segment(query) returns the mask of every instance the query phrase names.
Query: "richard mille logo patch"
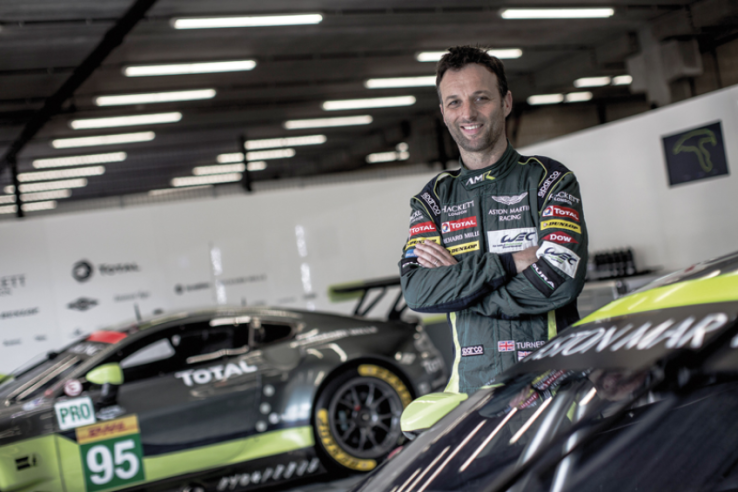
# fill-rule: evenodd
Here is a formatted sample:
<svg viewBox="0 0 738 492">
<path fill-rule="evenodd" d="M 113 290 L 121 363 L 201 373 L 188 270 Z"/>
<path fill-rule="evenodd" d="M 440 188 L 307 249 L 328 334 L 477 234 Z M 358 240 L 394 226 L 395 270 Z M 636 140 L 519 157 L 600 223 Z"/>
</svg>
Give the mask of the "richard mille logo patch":
<svg viewBox="0 0 738 492">
<path fill-rule="evenodd" d="M 484 354 L 484 348 L 481 344 L 476 346 L 462 347 L 461 350 L 461 355 L 462 357 L 482 355 Z"/>
</svg>

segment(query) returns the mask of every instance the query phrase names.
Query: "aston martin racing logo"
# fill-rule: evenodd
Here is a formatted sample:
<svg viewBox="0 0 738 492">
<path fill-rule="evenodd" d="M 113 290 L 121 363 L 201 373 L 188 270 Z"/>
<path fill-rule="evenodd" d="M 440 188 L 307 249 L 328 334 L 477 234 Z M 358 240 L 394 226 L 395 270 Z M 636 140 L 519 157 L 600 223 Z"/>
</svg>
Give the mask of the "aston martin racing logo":
<svg viewBox="0 0 738 492">
<path fill-rule="evenodd" d="M 76 310 L 84 312 L 94 307 L 98 304 L 98 301 L 93 299 L 84 297 L 81 297 L 76 300 L 68 304 L 67 306 L 69 309 Z"/>
<path fill-rule="evenodd" d="M 491 196 L 492 199 L 497 202 L 506 205 L 513 205 L 518 203 L 522 201 L 528 194 L 528 192 L 525 192 L 519 195 L 507 196 Z"/>
</svg>

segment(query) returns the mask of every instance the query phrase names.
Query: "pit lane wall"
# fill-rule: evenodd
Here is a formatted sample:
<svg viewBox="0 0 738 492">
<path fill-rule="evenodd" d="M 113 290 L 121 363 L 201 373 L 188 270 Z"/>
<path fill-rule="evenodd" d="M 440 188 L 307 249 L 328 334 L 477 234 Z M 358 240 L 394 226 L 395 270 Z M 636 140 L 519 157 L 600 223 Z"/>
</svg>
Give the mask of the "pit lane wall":
<svg viewBox="0 0 738 492">
<path fill-rule="evenodd" d="M 396 266 L 407 231 L 408 201 L 434 173 L 424 175 L 257 193 L 252 195 L 41 217 L 0 224 L 0 373 L 8 372 L 34 356 L 59 347 L 89 331 L 143 315 L 220 304 L 267 304 L 350 313 L 352 303 L 330 304 L 326 295 L 328 285 L 397 274 Z M 641 265 L 674 269 L 735 250 L 738 238 L 735 198 L 738 194 L 738 178 L 734 173 L 669 188 L 661 137 L 721 121 L 728 167 L 738 161 L 738 93 L 737 86 L 647 113 L 519 150 L 525 154 L 543 154 L 562 161 L 579 176 L 592 251 L 633 246 Z"/>
</svg>

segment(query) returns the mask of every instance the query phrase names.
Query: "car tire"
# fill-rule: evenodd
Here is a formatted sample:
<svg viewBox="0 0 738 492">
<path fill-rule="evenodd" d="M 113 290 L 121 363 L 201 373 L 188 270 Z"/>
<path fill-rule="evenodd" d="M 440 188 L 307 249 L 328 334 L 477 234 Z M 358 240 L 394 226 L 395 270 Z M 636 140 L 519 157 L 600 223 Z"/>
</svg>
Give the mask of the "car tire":
<svg viewBox="0 0 738 492">
<path fill-rule="evenodd" d="M 357 366 L 341 370 L 339 374 L 328 382 L 318 397 L 313 417 L 317 448 L 326 459 L 323 460 L 327 467 L 347 471 L 370 471 L 385 459 L 389 453 L 404 441 L 400 426 L 400 415 L 413 398 L 404 381 L 391 370 L 375 364 L 362 364 Z"/>
</svg>

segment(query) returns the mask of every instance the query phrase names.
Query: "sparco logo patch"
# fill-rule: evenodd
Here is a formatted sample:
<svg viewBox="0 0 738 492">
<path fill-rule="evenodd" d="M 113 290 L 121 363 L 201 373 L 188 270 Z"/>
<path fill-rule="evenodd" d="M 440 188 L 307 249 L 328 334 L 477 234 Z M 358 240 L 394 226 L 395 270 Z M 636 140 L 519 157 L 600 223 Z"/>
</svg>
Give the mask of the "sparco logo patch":
<svg viewBox="0 0 738 492">
<path fill-rule="evenodd" d="M 518 203 L 522 201 L 528 194 L 528 192 L 525 192 L 519 195 L 507 196 L 491 196 L 492 200 L 502 204 L 510 206 Z"/>
<path fill-rule="evenodd" d="M 480 250 L 480 244 L 478 240 L 473 242 L 465 243 L 447 249 L 451 255 L 457 255 L 470 252 Z"/>
<path fill-rule="evenodd" d="M 549 261 L 553 265 L 570 277 L 574 278 L 578 265 L 580 261 L 580 257 L 567 248 L 555 243 L 544 241 L 540 248 L 536 252 L 537 256 L 542 257 Z"/>
<path fill-rule="evenodd" d="M 538 194 L 539 197 L 543 198 L 555 180 L 561 176 L 561 173 L 558 171 L 554 171 L 543 183 L 539 189 Z"/>
<path fill-rule="evenodd" d="M 551 228 L 566 229 L 572 231 L 576 233 L 581 233 L 581 228 L 579 225 L 566 221 L 557 219 L 550 220 L 541 222 L 540 228 L 543 230 Z"/>
<path fill-rule="evenodd" d="M 576 240 L 570 236 L 564 233 L 551 233 L 543 237 L 543 240 L 563 244 L 579 244 Z"/>
<path fill-rule="evenodd" d="M 424 222 L 410 228 L 409 235 L 412 236 L 423 233 L 428 232 L 433 232 L 437 230 L 433 222 L 428 222 Z"/>
<path fill-rule="evenodd" d="M 568 218 L 573 220 L 579 223 L 579 213 L 571 208 L 565 207 L 561 207 L 554 205 L 549 205 L 542 213 L 542 217 L 559 217 Z"/>
<path fill-rule="evenodd" d="M 484 355 L 484 348 L 481 344 L 476 346 L 462 347 L 461 350 L 461 356 L 464 357 L 473 356 Z"/>
<path fill-rule="evenodd" d="M 520 251 L 537 244 L 537 233 L 536 228 L 530 228 L 508 229 L 497 231 L 487 231 L 489 247 L 489 252 L 499 254 Z"/>
<path fill-rule="evenodd" d="M 460 219 L 452 221 L 444 222 L 441 227 L 442 233 L 447 233 L 454 232 L 459 230 L 478 226 L 476 217 L 470 217 L 468 218 Z"/>
<path fill-rule="evenodd" d="M 424 192 L 421 196 L 431 209 L 434 214 L 436 215 L 440 215 L 441 211 L 437 203 L 431 196 L 428 192 Z"/>
<path fill-rule="evenodd" d="M 515 342 L 514 340 L 510 340 L 508 341 L 498 341 L 498 345 L 497 343 L 499 353 L 500 352 L 514 352 L 515 350 Z"/>
</svg>

